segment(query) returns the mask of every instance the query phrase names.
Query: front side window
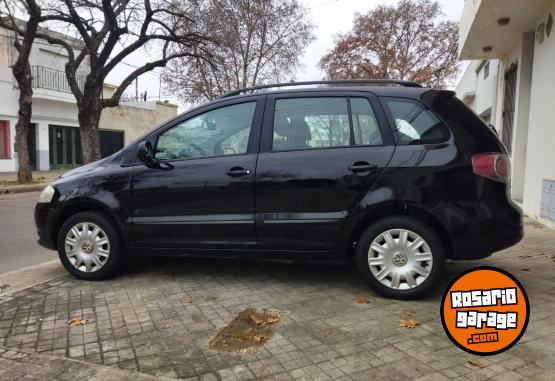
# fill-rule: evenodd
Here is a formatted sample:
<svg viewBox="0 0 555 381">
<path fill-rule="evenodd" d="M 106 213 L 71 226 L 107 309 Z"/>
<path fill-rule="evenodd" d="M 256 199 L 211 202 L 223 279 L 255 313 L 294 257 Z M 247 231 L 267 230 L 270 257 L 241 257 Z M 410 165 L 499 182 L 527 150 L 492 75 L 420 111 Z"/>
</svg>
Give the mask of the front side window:
<svg viewBox="0 0 555 381">
<path fill-rule="evenodd" d="M 350 129 L 347 100 L 346 98 L 329 98 L 302 98 L 282 99 L 276 100 L 274 119 L 273 150 L 276 151 L 294 149 L 348 146 L 350 142 Z"/>
<path fill-rule="evenodd" d="M 382 98 L 386 107 L 388 108 L 395 122 L 395 128 L 394 133 L 397 144 L 403 145 L 412 144 L 431 144 L 443 142 L 448 140 L 450 134 L 448 129 L 436 115 L 419 102 L 406 99 L 396 98 Z"/>
<path fill-rule="evenodd" d="M 159 135 L 155 150 L 155 157 L 159 160 L 171 160 L 242 154 L 246 154 L 254 114 L 257 102 L 249 102 L 220 108 L 204 113 L 170 128 Z"/>
</svg>

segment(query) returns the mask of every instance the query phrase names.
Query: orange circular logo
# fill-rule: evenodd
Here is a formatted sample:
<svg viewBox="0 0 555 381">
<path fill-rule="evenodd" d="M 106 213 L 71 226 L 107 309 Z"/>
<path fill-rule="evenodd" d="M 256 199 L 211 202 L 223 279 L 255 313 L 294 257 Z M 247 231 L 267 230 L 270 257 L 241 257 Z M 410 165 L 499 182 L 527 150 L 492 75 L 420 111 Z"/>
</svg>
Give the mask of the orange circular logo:
<svg viewBox="0 0 555 381">
<path fill-rule="evenodd" d="M 492 267 L 479 267 L 462 273 L 451 282 L 444 293 L 440 312 L 443 326 L 445 331 L 451 340 L 460 348 L 470 353 L 478 355 L 492 355 L 505 351 L 517 342 L 524 333 L 528 323 L 530 312 L 528 298 L 522 286 L 515 277 L 503 270 Z"/>
</svg>

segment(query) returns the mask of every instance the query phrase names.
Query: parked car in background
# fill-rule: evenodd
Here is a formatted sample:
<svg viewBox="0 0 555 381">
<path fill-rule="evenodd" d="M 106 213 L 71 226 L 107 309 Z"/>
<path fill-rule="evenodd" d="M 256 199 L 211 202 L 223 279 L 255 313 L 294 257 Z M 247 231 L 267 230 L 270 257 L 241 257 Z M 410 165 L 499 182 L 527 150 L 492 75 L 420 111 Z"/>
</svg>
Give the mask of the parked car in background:
<svg viewBox="0 0 555 381">
<path fill-rule="evenodd" d="M 66 270 L 81 279 L 101 279 L 117 273 L 127 255 L 227 255 L 302 260 L 354 260 L 363 279 L 377 292 L 388 297 L 406 299 L 422 297 L 432 290 L 441 278 L 446 260 L 480 259 L 517 243 L 523 236 L 522 213 L 509 198 L 509 161 L 504 147 L 492 130 L 449 91 L 423 88 L 413 82 L 373 80 L 306 83 L 328 86 L 302 89 L 279 85 L 239 90 L 172 119 L 110 157 L 68 172 L 44 190 L 34 212 L 41 244 L 57 251 Z"/>
</svg>

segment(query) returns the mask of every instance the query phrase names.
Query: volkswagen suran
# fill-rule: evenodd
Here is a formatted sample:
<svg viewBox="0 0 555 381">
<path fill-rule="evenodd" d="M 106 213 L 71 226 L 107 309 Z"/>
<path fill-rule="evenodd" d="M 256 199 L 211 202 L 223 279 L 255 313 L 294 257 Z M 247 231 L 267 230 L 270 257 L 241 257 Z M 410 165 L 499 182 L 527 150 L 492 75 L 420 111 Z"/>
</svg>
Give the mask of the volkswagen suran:
<svg viewBox="0 0 555 381">
<path fill-rule="evenodd" d="M 506 150 L 493 131 L 449 91 L 435 90 L 407 81 L 366 80 L 281 84 L 234 91 L 166 122 L 113 155 L 65 173 L 42 192 L 34 214 L 41 245 L 56 250 L 65 268 L 77 278 L 93 280 L 114 276 L 129 255 L 225 255 L 294 260 L 353 260 L 364 280 L 377 292 L 390 298 L 411 299 L 427 295 L 442 277 L 445 260 L 481 259 L 518 242 L 523 236 L 522 213 L 510 199 L 509 181 L 510 165 Z"/>
</svg>

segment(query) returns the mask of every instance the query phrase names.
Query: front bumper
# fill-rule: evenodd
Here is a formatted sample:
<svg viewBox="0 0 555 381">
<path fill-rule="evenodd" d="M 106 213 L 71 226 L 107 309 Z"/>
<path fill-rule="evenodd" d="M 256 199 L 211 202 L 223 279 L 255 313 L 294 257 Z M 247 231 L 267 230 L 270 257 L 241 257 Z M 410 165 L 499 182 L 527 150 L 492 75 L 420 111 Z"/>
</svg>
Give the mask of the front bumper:
<svg viewBox="0 0 555 381">
<path fill-rule="evenodd" d="M 35 224 L 37 229 L 37 233 L 39 237 L 38 242 L 41 246 L 49 249 L 56 250 L 56 233 L 55 226 L 57 218 L 57 214 L 50 204 L 41 203 L 37 203 L 35 207 Z"/>
</svg>

